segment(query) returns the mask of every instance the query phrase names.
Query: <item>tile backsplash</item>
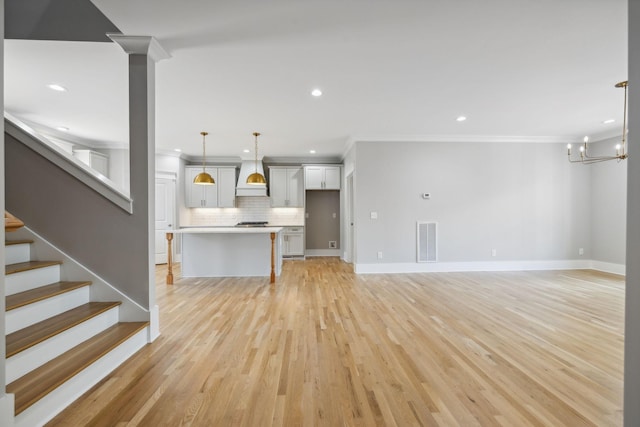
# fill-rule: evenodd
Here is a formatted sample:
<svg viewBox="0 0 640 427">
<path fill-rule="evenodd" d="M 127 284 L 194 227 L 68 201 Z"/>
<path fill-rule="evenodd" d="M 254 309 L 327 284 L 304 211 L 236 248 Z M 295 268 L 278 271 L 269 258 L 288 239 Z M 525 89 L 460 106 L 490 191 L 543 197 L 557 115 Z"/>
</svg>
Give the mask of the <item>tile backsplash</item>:
<svg viewBox="0 0 640 427">
<path fill-rule="evenodd" d="M 304 225 L 304 208 L 272 208 L 268 197 L 236 197 L 236 208 L 193 208 L 189 209 L 190 218 L 185 218 L 182 225 L 201 226 L 225 226 L 234 225 L 239 222 L 246 221 L 268 221 L 270 225 Z"/>
</svg>

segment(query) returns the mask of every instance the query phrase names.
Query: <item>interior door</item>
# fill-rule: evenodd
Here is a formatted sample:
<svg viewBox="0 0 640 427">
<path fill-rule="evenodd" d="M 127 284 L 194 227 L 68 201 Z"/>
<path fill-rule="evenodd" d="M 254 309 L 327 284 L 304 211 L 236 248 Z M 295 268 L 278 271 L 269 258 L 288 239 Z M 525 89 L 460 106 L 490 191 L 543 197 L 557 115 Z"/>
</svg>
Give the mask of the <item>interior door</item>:
<svg viewBox="0 0 640 427">
<path fill-rule="evenodd" d="M 175 180 L 164 178 L 156 178 L 155 191 L 155 264 L 162 264 L 167 263 L 167 250 L 166 231 L 174 229 L 175 201 Z"/>
</svg>

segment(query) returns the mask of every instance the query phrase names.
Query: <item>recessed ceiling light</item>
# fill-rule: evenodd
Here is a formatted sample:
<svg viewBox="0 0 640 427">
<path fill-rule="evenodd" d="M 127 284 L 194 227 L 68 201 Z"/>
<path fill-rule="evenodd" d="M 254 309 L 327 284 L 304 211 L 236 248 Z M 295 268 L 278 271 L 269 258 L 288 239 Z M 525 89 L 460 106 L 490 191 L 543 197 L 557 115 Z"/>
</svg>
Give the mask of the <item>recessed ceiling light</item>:
<svg viewBox="0 0 640 427">
<path fill-rule="evenodd" d="M 56 128 L 57 130 L 65 132 L 69 131 L 69 128 L 68 127 L 60 126 Z"/>
<path fill-rule="evenodd" d="M 455 121 L 462 122 L 467 120 L 467 117 L 465 116 L 458 116 Z"/>
<path fill-rule="evenodd" d="M 243 152 L 246 153 L 250 153 L 250 150 L 248 149 L 244 149 Z"/>
<path fill-rule="evenodd" d="M 311 154 L 315 154 L 316 152 L 316 150 L 310 150 L 309 153 Z"/>
<path fill-rule="evenodd" d="M 311 91 L 312 96 L 316 97 L 320 97 L 322 95 L 322 91 L 321 90 L 316 88 Z"/>
<path fill-rule="evenodd" d="M 610 124 L 615 122 L 615 119 L 608 119 L 606 120 L 605 120 L 601 123 L 606 124 Z"/>
<path fill-rule="evenodd" d="M 183 151 L 179 148 L 175 148 L 174 151 L 177 152 L 181 152 Z"/>
<path fill-rule="evenodd" d="M 56 84 L 49 84 L 47 87 L 55 91 L 64 92 L 68 91 L 67 90 L 66 88 L 60 85 Z"/>
</svg>

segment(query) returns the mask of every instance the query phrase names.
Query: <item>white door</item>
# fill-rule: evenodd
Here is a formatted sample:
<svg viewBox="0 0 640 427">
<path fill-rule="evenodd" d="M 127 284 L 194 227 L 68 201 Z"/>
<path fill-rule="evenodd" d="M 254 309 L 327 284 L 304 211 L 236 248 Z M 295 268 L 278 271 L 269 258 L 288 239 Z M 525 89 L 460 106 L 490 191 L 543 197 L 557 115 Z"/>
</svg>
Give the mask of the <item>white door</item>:
<svg viewBox="0 0 640 427">
<path fill-rule="evenodd" d="M 162 264 L 167 263 L 167 250 L 166 231 L 174 229 L 175 199 L 175 180 L 164 178 L 156 178 L 155 191 L 155 264 Z"/>
</svg>

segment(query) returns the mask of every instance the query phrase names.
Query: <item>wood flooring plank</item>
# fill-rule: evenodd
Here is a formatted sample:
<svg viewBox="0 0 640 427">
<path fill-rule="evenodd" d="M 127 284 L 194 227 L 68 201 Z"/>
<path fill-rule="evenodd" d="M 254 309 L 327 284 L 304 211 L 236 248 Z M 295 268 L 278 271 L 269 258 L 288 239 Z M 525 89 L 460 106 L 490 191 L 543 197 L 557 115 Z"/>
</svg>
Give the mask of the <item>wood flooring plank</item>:
<svg viewBox="0 0 640 427">
<path fill-rule="evenodd" d="M 114 372 L 106 381 L 55 418 L 49 425 L 161 425 L 168 420 L 173 425 L 210 426 L 427 426 L 431 427 L 472 426 L 621 426 L 624 328 L 624 278 L 592 271 L 499 272 L 355 275 L 351 266 L 332 257 L 285 261 L 277 288 L 271 290 L 265 278 L 203 278 L 179 279 L 179 268 L 174 286 L 165 286 L 163 267 L 158 267 L 156 292 L 162 336 Z"/>
</svg>

